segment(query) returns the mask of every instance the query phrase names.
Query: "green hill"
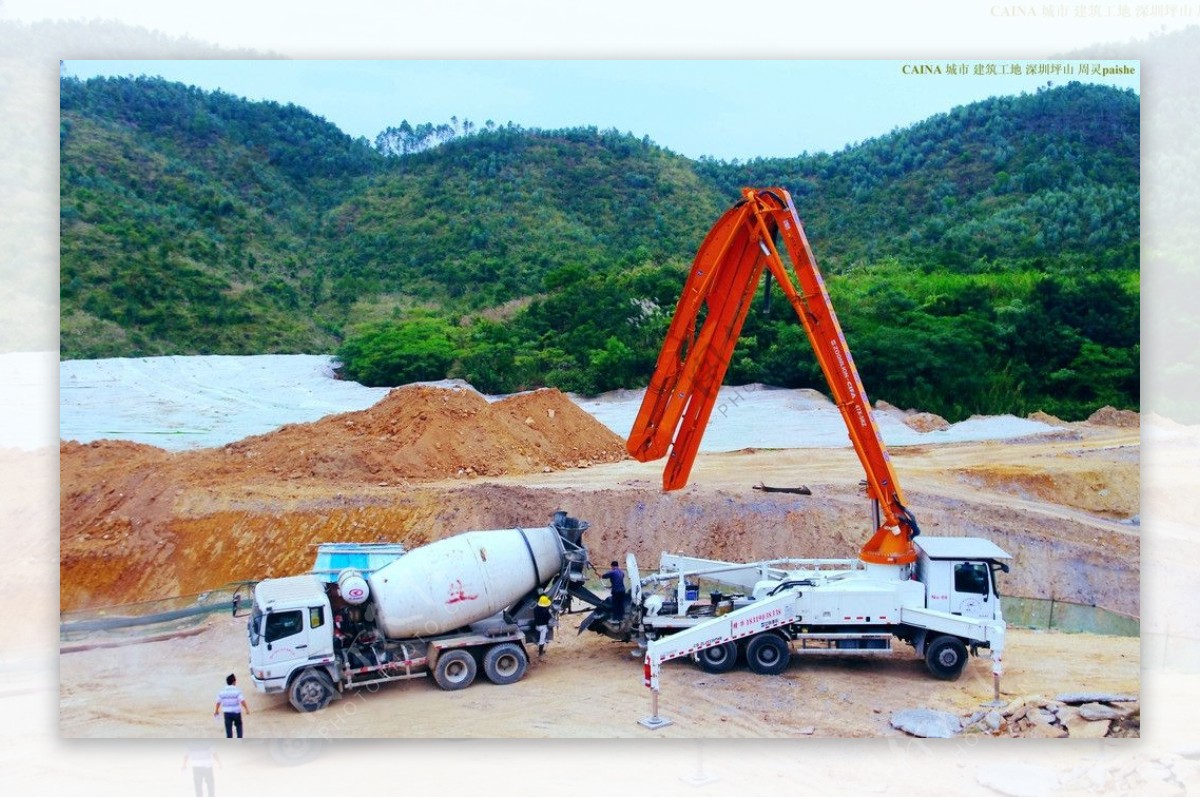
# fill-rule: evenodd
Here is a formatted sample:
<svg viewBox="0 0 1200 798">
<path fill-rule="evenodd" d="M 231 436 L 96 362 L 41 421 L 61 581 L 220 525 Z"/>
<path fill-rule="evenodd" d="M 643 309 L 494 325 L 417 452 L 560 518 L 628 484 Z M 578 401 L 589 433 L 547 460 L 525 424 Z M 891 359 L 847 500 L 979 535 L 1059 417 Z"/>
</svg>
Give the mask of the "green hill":
<svg viewBox="0 0 1200 798">
<path fill-rule="evenodd" d="M 692 162 L 633 136 L 588 128 L 545 132 L 510 127 L 474 134 L 403 159 L 359 196 L 346 201 L 333 215 L 344 244 L 348 267 L 380 288 L 439 300 L 463 298 L 474 309 L 539 292 L 546 274 L 569 265 L 600 271 L 633 260 L 675 258 L 695 249 L 710 222 L 723 210 L 723 200 L 696 175 Z"/>
<path fill-rule="evenodd" d="M 339 316 L 321 312 L 332 235 L 322 227 L 328 211 L 348 196 L 366 189 L 368 176 L 385 163 L 364 141 L 353 141 L 330 124 L 295 106 L 250 102 L 227 95 L 151 79 L 94 79 L 85 83 L 67 79 L 61 84 L 61 350 L 63 357 L 163 354 L 281 352 L 329 349 L 336 344 Z"/>
<path fill-rule="evenodd" d="M 583 393 L 637 385 L 648 377 L 687 264 L 709 226 L 746 185 L 783 185 L 793 193 L 871 395 L 957 417 L 976 412 L 1051 411 L 1075 417 L 1101 404 L 1137 407 L 1139 99 L 1133 93 L 1079 84 L 974 103 L 835 153 L 739 162 L 688 159 L 631 134 L 593 128 L 550 131 L 461 123 L 392 127 L 372 142 L 351 138 L 302 108 L 250 101 L 157 80 L 125 78 L 62 81 L 62 353 L 63 358 L 193 353 L 340 352 L 350 376 L 376 385 L 460 375 L 487 391 L 504 392 L 548 384 Z M 823 388 L 798 325 L 783 301 L 751 314 L 728 379 Z"/>
</svg>

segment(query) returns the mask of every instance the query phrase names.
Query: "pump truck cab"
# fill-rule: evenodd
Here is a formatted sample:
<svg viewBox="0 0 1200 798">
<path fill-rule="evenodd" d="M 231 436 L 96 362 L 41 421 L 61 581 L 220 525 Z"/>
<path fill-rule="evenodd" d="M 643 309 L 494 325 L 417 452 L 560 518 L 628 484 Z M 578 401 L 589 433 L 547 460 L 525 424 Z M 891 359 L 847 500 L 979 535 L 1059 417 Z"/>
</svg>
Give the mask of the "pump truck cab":
<svg viewBox="0 0 1200 798">
<path fill-rule="evenodd" d="M 559 511 L 548 526 L 467 532 L 408 551 L 392 549 L 379 568 L 341 569 L 334 580 L 320 557 L 313 573 L 262 581 L 255 585 L 248 624 L 250 672 L 256 689 L 267 694 L 285 694 L 298 711 L 317 711 L 348 689 L 429 676 L 444 690 L 469 687 L 480 669 L 495 684 L 510 684 L 523 678 L 528 662 L 525 644 L 538 641 L 532 617 L 540 597 L 549 597 L 554 617 L 568 607 L 572 594 L 598 602 L 583 586 L 587 552 L 581 541 L 588 524 Z"/>
</svg>

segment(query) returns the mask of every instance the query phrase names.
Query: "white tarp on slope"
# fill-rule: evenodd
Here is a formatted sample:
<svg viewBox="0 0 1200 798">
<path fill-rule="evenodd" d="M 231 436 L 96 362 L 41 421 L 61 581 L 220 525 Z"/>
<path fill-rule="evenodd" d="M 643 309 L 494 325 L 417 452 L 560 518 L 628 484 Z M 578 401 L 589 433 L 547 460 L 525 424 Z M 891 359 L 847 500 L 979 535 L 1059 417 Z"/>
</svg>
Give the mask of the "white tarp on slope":
<svg viewBox="0 0 1200 798">
<path fill-rule="evenodd" d="M 364 409 L 378 402 L 389 390 L 335 379 L 328 356 L 300 355 L 267 355 L 259 356 L 209 356 L 67 361 L 60 364 L 60 438 L 85 442 L 106 438 L 130 440 L 173 450 L 219 446 L 290 423 L 307 422 L 335 413 Z M 700 451 L 730 451 L 749 447 L 764 448 L 836 447 L 850 445 L 837 408 L 816 392 L 746 386 L 722 389 Z M 889 415 L 876 413 L 877 422 L 887 445 L 1002 439 L 1046 432 L 1054 427 L 1010 416 L 970 419 L 939 432 L 918 433 Z M 642 391 L 619 391 L 593 398 L 572 397 L 580 406 L 623 438 L 628 434 L 641 401 Z"/>
</svg>

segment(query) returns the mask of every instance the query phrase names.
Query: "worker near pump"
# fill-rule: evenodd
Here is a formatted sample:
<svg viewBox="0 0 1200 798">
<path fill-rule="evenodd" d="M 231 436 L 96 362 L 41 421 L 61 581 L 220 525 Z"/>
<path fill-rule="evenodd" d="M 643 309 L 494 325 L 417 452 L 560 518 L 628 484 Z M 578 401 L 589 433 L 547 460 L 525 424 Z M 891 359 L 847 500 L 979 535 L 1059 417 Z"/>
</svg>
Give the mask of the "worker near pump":
<svg viewBox="0 0 1200 798">
<path fill-rule="evenodd" d="M 533 612 L 534 625 L 538 635 L 538 656 L 540 661 L 544 655 L 544 651 L 547 641 L 550 623 L 552 618 L 551 601 L 548 595 L 543 594 L 539 598 Z"/>
<path fill-rule="evenodd" d="M 610 581 L 612 609 L 610 613 L 611 623 L 618 624 L 623 620 L 626 597 L 625 574 L 615 560 L 610 563 L 610 570 L 600 576 L 601 578 Z"/>
<path fill-rule="evenodd" d="M 243 714 L 249 714 L 248 708 L 241 690 L 237 687 L 235 674 L 229 674 L 226 678 L 226 687 L 219 692 L 213 714 L 214 718 L 223 711 L 224 717 L 224 725 L 227 738 L 232 738 L 234 728 L 236 728 L 238 738 L 243 738 Z"/>
</svg>

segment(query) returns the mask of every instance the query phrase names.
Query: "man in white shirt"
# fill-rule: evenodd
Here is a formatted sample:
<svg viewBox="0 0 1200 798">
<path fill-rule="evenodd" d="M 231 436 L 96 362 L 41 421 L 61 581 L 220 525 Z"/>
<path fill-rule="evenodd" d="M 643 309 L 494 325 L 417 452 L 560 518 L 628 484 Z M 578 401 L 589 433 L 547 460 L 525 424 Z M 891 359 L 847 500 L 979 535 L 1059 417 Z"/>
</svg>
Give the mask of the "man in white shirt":
<svg viewBox="0 0 1200 798">
<path fill-rule="evenodd" d="M 229 674 L 226 679 L 226 686 L 218 695 L 213 715 L 215 718 L 220 712 L 224 712 L 224 724 L 227 738 L 233 738 L 233 730 L 236 726 L 238 739 L 243 737 L 243 714 L 248 714 L 248 708 L 241 691 L 236 685 L 236 678 L 235 674 Z"/>
<path fill-rule="evenodd" d="M 214 796 L 214 765 L 219 763 L 219 758 L 212 746 L 198 744 L 189 750 L 185 757 L 183 766 L 185 770 L 189 765 L 192 770 L 195 792 L 196 796 Z"/>
</svg>

